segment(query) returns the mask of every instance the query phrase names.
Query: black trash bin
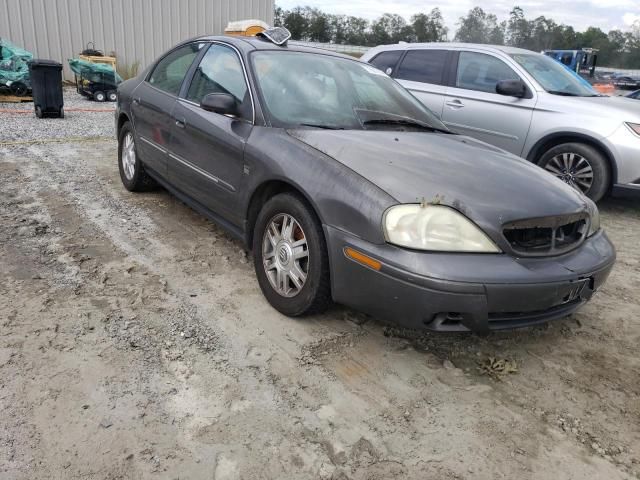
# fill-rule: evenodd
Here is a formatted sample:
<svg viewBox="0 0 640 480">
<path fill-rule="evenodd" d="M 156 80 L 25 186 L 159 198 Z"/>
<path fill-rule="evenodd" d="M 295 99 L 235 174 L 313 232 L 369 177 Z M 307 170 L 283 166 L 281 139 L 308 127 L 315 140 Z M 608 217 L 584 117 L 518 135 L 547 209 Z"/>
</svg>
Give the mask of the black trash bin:
<svg viewBox="0 0 640 480">
<path fill-rule="evenodd" d="M 42 118 L 46 116 L 64 118 L 62 84 L 62 64 L 52 60 L 34 59 L 29 62 L 29 68 L 35 112 L 38 118 Z"/>
</svg>

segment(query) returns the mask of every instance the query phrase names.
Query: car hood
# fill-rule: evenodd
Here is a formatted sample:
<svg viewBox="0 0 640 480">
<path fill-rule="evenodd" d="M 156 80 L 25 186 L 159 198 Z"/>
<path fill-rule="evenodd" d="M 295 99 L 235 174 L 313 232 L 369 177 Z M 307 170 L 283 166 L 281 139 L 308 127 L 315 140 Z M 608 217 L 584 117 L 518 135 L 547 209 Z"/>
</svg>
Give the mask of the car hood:
<svg viewBox="0 0 640 480">
<path fill-rule="evenodd" d="M 562 96 L 547 94 L 540 97 L 536 107 L 537 110 L 553 111 L 570 115 L 574 118 L 581 116 L 594 116 L 600 119 L 607 118 L 615 121 L 616 128 L 622 122 L 640 122 L 640 105 L 632 99 L 621 96 L 612 96 L 576 97 Z M 569 123 L 573 125 L 579 124 L 579 120 Z M 605 137 L 607 132 L 601 132 Z"/>
<path fill-rule="evenodd" d="M 383 131 L 294 129 L 287 132 L 292 136 L 343 164 L 377 186 L 402 203 L 432 202 L 450 206 L 460 211 L 483 227 L 494 229 L 507 222 L 524 219 L 569 214 L 588 210 L 588 199 L 545 171 L 527 161 L 484 143 L 465 136 L 441 133 Z"/>
</svg>

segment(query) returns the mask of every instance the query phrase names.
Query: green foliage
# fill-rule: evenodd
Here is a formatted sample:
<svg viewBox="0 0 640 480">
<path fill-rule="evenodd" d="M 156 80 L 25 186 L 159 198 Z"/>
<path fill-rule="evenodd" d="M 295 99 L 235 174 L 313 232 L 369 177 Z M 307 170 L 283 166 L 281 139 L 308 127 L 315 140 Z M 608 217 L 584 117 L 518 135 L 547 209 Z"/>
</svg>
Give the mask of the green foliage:
<svg viewBox="0 0 640 480">
<path fill-rule="evenodd" d="M 549 49 L 574 49 L 588 47 L 599 49 L 598 65 L 622 68 L 640 68 L 640 22 L 629 31 L 613 30 L 607 33 L 596 27 L 589 27 L 585 32 L 578 32 L 570 25 L 559 24 L 551 18 L 540 16 L 531 20 L 527 19 L 523 9 L 515 5 L 506 21 L 499 22 L 496 15 L 486 12 L 480 7 L 473 8 L 458 21 L 454 39 L 461 42 L 506 45 L 537 51 Z M 432 42 L 447 41 L 449 33 L 440 9 L 434 8 L 428 13 L 418 13 L 412 16 L 408 23 L 401 15 L 386 13 L 371 22 L 361 17 L 328 14 L 316 8 L 306 7 L 296 7 L 290 10 L 275 7 L 275 25 L 289 28 L 293 39 L 329 43 L 371 46 L 401 42 Z"/>
</svg>

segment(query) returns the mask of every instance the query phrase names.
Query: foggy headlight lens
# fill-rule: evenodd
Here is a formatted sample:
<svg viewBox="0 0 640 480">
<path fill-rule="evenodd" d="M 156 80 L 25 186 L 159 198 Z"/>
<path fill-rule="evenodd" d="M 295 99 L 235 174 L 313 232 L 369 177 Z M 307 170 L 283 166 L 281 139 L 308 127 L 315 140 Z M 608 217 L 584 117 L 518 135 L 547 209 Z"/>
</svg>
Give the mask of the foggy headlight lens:
<svg viewBox="0 0 640 480">
<path fill-rule="evenodd" d="M 388 209 L 384 217 L 384 222 L 385 237 L 389 243 L 414 249 L 433 251 L 497 253 L 501 251 L 489 237 L 477 226 L 463 215 L 451 208 L 439 205 L 427 205 L 410 204 L 394 206 Z"/>
</svg>

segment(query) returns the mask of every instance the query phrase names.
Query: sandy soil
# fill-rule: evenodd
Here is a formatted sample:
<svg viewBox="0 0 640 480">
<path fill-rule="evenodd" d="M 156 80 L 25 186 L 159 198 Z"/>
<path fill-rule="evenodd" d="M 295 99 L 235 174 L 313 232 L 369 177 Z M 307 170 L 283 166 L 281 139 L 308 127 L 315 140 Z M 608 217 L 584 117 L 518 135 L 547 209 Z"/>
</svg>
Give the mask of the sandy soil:
<svg viewBox="0 0 640 480">
<path fill-rule="evenodd" d="M 131 195 L 120 185 L 114 141 L 0 147 L 0 479 L 383 479 L 394 478 L 427 479 L 640 479 L 640 249 L 640 202 L 609 200 L 602 205 L 602 222 L 618 249 L 619 259 L 607 285 L 574 317 L 544 327 L 488 336 L 423 334 L 389 327 L 340 306 L 313 318 L 289 319 L 271 309 L 260 293 L 248 256 L 224 232 L 163 191 Z"/>
</svg>

